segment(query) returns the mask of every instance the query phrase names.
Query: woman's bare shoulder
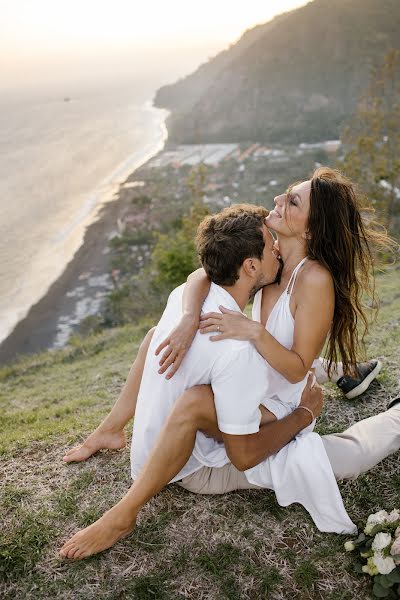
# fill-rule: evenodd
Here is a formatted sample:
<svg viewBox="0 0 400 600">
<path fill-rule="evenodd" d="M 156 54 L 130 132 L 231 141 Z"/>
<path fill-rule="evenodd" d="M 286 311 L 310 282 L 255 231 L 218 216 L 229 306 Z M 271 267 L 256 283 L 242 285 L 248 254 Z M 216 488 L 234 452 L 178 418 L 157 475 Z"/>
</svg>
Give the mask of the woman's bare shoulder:
<svg viewBox="0 0 400 600">
<path fill-rule="evenodd" d="M 306 288 L 315 291 L 327 290 L 325 292 L 330 292 L 334 290 L 334 285 L 332 276 L 328 269 L 315 260 L 307 260 L 299 275 L 298 287 L 302 289 Z"/>
</svg>

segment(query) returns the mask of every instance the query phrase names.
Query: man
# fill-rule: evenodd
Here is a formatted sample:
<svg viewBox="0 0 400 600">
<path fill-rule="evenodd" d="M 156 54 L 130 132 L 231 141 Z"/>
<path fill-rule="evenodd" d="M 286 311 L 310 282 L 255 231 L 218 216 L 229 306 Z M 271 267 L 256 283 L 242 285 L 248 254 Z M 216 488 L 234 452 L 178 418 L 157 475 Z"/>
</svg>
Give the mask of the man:
<svg viewBox="0 0 400 600">
<path fill-rule="evenodd" d="M 181 484 L 191 490 L 208 493 L 221 493 L 232 489 L 260 487 L 257 483 L 250 483 L 243 471 L 260 463 L 272 455 L 277 455 L 279 469 L 279 452 L 304 428 L 319 414 L 322 406 L 322 395 L 319 388 L 308 385 L 303 394 L 301 404 L 292 414 L 282 420 L 260 425 L 260 407 L 265 391 L 265 363 L 250 343 L 229 340 L 210 345 L 204 336 L 197 334 L 180 369 L 171 381 L 155 375 L 157 360 L 153 351 L 181 316 L 182 287 L 174 291 L 152 339 L 147 356 L 137 404 L 132 452 L 132 474 L 135 482 L 122 500 L 95 523 L 71 538 L 60 551 L 61 556 L 77 559 L 85 557 L 109 547 L 133 529 L 139 509 L 156 493 L 171 481 L 182 480 Z M 227 209 L 215 218 L 206 235 L 222 237 L 220 266 L 203 310 L 213 311 L 222 303 L 234 309 L 243 309 L 252 293 L 275 279 L 278 266 L 273 249 L 273 239 L 263 223 L 266 212 L 260 207 L 240 206 Z M 189 387 L 211 383 L 215 397 L 209 401 L 198 403 L 195 390 L 180 396 Z M 321 466 L 331 486 L 333 475 L 327 456 L 319 461 L 318 457 L 313 457 L 314 463 Z M 398 439 L 390 432 L 390 444 L 386 443 L 382 453 L 386 455 L 395 449 Z M 273 468 L 266 464 L 261 479 L 262 488 L 264 476 L 273 480 Z M 341 521 L 351 530 L 352 524 L 342 508 Z M 224 447 L 208 435 L 216 436 L 222 432 Z M 215 244 L 206 261 L 215 261 Z M 316 433 L 303 438 L 315 439 Z"/>
</svg>

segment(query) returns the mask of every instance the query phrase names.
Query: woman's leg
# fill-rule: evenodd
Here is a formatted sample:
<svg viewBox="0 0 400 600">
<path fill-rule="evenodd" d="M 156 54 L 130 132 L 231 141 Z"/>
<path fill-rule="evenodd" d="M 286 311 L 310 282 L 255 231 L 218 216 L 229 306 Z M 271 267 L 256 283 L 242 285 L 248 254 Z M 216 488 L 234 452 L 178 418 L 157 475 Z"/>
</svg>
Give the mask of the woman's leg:
<svg viewBox="0 0 400 600">
<path fill-rule="evenodd" d="M 84 443 L 68 451 L 63 460 L 66 462 L 77 462 L 84 461 L 99 450 L 104 448 L 111 449 L 120 449 L 126 446 L 126 439 L 124 428 L 127 423 L 135 415 L 136 404 L 148 348 L 152 338 L 155 328 L 152 328 L 146 335 L 140 346 L 138 353 L 129 373 L 125 384 L 120 394 L 111 411 L 93 433 L 88 436 Z"/>
<path fill-rule="evenodd" d="M 160 491 L 179 473 L 190 457 L 194 448 L 197 430 L 201 430 L 218 439 L 219 433 L 212 391 L 210 386 L 197 386 L 186 391 L 176 402 L 160 434 L 156 444 L 138 478 L 125 496 L 96 522 L 73 536 L 60 550 L 60 555 L 67 558 L 81 559 L 110 547 L 133 530 L 139 510 L 156 494 Z"/>
</svg>

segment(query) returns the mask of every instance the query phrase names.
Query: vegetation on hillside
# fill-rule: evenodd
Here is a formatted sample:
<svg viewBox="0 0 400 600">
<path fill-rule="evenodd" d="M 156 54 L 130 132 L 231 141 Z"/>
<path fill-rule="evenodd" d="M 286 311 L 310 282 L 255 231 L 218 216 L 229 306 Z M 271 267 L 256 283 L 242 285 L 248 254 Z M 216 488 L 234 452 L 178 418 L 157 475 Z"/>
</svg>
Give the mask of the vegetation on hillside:
<svg viewBox="0 0 400 600">
<path fill-rule="evenodd" d="M 372 75 L 369 85 L 360 100 L 355 114 L 344 130 L 342 137 L 344 143 L 345 153 L 339 165 L 349 177 L 358 182 L 361 188 L 377 211 L 382 223 L 395 234 L 400 232 L 400 65 L 400 50 L 391 50 L 386 56 L 382 64 Z"/>
<path fill-rule="evenodd" d="M 231 48 L 215 57 L 192 74 L 174 84 L 161 88 L 156 95 L 155 104 L 173 111 L 167 122 L 171 142 L 188 143 L 256 141 L 290 143 L 338 138 L 341 126 L 353 111 L 369 76 L 371 67 L 377 65 L 390 48 L 399 48 L 400 8 L 399 0 L 314 0 L 305 6 L 284 14 L 246 34 Z"/>
</svg>

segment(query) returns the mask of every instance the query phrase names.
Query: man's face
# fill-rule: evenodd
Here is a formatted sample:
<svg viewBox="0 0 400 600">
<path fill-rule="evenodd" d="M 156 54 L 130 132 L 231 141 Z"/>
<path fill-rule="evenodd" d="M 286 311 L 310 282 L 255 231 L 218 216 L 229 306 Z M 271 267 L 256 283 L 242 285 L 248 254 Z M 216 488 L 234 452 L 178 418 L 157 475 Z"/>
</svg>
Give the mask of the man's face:
<svg viewBox="0 0 400 600">
<path fill-rule="evenodd" d="M 260 273 L 259 280 L 257 283 L 258 289 L 275 281 L 280 267 L 280 263 L 278 259 L 278 252 L 275 246 L 275 240 L 266 225 L 263 225 L 263 235 L 265 243 L 263 254 L 260 264 Z"/>
</svg>

